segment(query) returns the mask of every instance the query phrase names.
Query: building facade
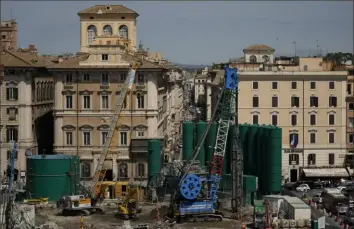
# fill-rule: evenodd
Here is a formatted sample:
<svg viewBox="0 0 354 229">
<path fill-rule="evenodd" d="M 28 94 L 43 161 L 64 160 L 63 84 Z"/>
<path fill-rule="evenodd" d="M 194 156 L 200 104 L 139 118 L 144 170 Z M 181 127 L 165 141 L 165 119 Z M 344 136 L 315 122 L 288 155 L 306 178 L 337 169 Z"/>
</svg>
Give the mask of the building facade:
<svg viewBox="0 0 354 229">
<path fill-rule="evenodd" d="M 243 63 L 230 65 L 239 69 L 239 123 L 275 125 L 282 128 L 282 145 L 283 149 L 282 160 L 282 174 L 284 179 L 289 178 L 290 181 L 297 181 L 302 174 L 302 168 L 315 168 L 327 166 L 345 168 L 345 158 L 347 153 L 346 118 L 347 114 L 346 103 L 347 71 L 328 71 L 325 64 L 321 63 L 320 58 L 300 58 L 299 63 L 295 64 L 289 64 L 261 66 L 250 71 L 250 65 Z M 209 84 L 212 90 L 211 97 L 212 110 L 218 99 L 223 76 L 223 69 L 211 72 L 213 84 Z M 318 168 L 318 176 L 325 175 L 326 171 Z"/>
<path fill-rule="evenodd" d="M 94 174 L 116 106 L 121 89 L 125 81 L 132 61 L 141 60 L 142 64 L 138 69 L 136 74 L 135 85 L 132 90 L 127 93 L 123 109 L 120 114 L 116 131 L 113 137 L 110 151 L 104 166 L 107 171 L 106 180 L 128 180 L 133 183 L 138 181 L 141 186 L 146 185 L 147 175 L 147 147 L 149 139 L 160 139 L 164 148 L 168 148 L 173 141 L 169 142 L 168 136 L 172 131 L 168 127 L 174 127 L 173 118 L 176 114 L 173 94 L 176 86 L 169 68 L 161 65 L 148 58 L 141 45 L 136 53 L 133 47 L 136 43 L 135 19 L 136 13 L 122 6 L 94 6 L 79 13 L 81 24 L 81 53 L 49 68 L 55 77 L 55 107 L 54 111 L 55 125 L 55 137 L 54 152 L 81 156 L 81 176 L 89 180 Z M 119 36 L 115 33 L 124 25 L 129 35 Z M 93 38 L 89 35 L 94 24 L 98 35 Z M 97 14 L 100 9 L 102 13 Z M 169 152 L 165 151 L 168 157 Z"/>
<path fill-rule="evenodd" d="M 8 21 L 1 21 L 0 28 L 0 32 L 1 36 L 0 38 L 1 44 L 1 48 L 4 48 L 9 50 L 16 51 L 18 46 L 17 44 L 18 40 L 17 35 L 17 22 L 14 20 L 10 20 Z"/>
<path fill-rule="evenodd" d="M 13 52 L 8 50 L 3 50 L 1 56 L 1 62 L 3 65 L 3 75 L 0 87 L 0 102 L 1 112 L 0 117 L 1 139 L 1 158 L 0 169 L 1 173 L 7 170 L 7 166 L 11 155 L 11 151 L 15 141 L 17 144 L 17 150 L 15 168 L 17 173 L 15 179 L 20 178 L 25 178 L 26 174 L 26 154 L 51 153 L 53 141 L 50 139 L 53 134 L 52 112 L 54 93 L 54 85 L 51 75 L 47 72 L 45 67 L 52 62 L 34 53 Z"/>
<path fill-rule="evenodd" d="M 353 66 L 349 66 L 347 67 L 348 73 L 347 79 L 346 98 L 346 110 L 347 114 L 346 125 L 346 144 L 347 152 L 345 160 L 346 166 L 349 167 L 351 172 L 353 172 L 353 167 L 354 159 L 353 161 L 354 147 L 354 90 L 354 70 Z"/>
</svg>

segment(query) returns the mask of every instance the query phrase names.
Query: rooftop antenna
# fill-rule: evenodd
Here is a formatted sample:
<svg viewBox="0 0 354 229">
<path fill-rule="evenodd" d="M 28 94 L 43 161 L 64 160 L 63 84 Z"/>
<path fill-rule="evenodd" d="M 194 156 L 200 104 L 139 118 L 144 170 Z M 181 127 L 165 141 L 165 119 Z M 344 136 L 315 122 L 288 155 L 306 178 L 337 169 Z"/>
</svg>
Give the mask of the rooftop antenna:
<svg viewBox="0 0 354 229">
<path fill-rule="evenodd" d="M 14 19 L 12 17 L 12 8 L 10 8 L 10 20 Z"/>
<path fill-rule="evenodd" d="M 316 40 L 316 56 L 319 56 L 319 47 L 318 40 Z"/>
<path fill-rule="evenodd" d="M 292 43 L 294 46 L 294 57 L 296 57 L 296 41 L 292 41 L 294 42 Z"/>
</svg>

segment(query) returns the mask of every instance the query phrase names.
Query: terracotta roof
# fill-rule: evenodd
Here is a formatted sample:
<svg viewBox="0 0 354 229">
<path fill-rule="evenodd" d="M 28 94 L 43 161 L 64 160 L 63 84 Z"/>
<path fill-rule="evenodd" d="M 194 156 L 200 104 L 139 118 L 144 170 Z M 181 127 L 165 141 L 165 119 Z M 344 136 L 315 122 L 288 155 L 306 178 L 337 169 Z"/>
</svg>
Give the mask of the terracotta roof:
<svg viewBox="0 0 354 229">
<path fill-rule="evenodd" d="M 89 14 L 95 14 L 100 10 L 103 12 L 101 13 L 118 14 L 132 14 L 138 16 L 140 15 L 136 12 L 122 5 L 96 5 L 81 11 L 77 14 L 80 16 L 80 15 Z"/>
<path fill-rule="evenodd" d="M 2 64 L 6 67 L 44 67 L 49 66 L 55 64 L 50 60 L 52 59 L 41 56 L 36 53 L 24 52 L 15 52 L 7 50 L 3 50 L 1 54 L 1 64 Z"/>
<path fill-rule="evenodd" d="M 261 51 L 259 50 L 264 51 L 274 51 L 274 49 L 266 45 L 262 44 L 256 44 L 252 45 L 244 49 L 245 52 L 245 50 L 248 51 L 252 50 Z"/>
<path fill-rule="evenodd" d="M 79 63 L 88 59 L 90 55 L 90 54 L 86 53 L 72 58 L 66 59 L 62 62 L 48 67 L 50 69 L 89 69 L 87 68 L 92 69 L 105 68 L 109 69 L 116 68 L 122 68 L 122 69 L 126 68 L 125 66 L 115 65 L 117 66 L 111 65 L 92 65 L 80 66 Z M 152 63 L 152 62 L 146 60 L 142 60 L 143 65 L 138 68 L 151 69 L 166 69 L 166 67 Z M 129 62 L 135 59 L 131 54 L 130 54 L 123 56 L 122 59 Z"/>
</svg>

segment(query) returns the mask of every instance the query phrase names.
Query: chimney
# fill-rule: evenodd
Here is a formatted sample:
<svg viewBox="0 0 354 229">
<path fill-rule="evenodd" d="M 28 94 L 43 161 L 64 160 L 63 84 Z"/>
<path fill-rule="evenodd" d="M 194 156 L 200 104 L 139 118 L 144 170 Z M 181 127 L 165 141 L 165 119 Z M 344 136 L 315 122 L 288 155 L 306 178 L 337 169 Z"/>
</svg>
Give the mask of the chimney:
<svg viewBox="0 0 354 229">
<path fill-rule="evenodd" d="M 36 47 L 34 46 L 36 45 L 30 44 L 28 47 L 28 51 L 31 52 L 36 53 L 37 51 Z"/>
</svg>

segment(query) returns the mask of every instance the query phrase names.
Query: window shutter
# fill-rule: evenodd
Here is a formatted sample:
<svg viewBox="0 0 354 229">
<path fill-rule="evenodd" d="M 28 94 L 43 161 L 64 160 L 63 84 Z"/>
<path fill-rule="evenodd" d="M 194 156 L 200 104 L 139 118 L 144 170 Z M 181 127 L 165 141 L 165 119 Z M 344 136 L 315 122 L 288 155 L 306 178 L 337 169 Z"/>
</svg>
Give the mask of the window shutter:
<svg viewBox="0 0 354 229">
<path fill-rule="evenodd" d="M 18 100 L 18 88 L 15 88 L 13 89 L 14 93 L 14 99 L 17 100 Z"/>
</svg>

